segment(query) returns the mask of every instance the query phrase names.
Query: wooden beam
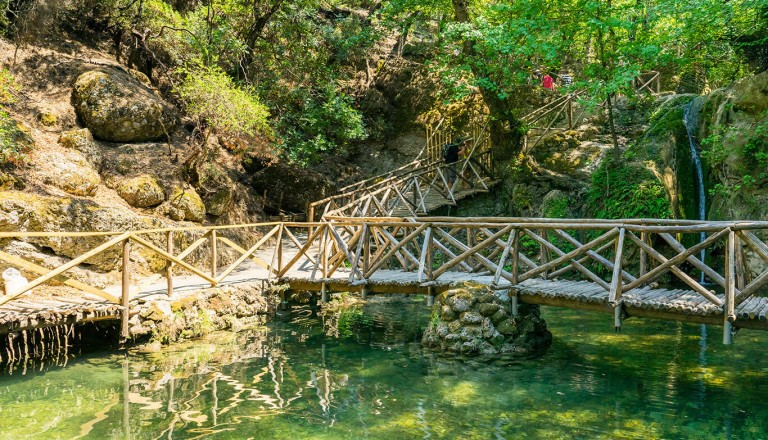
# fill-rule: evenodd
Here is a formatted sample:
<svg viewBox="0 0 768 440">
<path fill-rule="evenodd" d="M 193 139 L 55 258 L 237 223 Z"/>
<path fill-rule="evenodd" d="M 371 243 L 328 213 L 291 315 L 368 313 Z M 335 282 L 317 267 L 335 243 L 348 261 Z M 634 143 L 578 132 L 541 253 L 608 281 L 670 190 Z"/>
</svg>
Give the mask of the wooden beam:
<svg viewBox="0 0 768 440">
<path fill-rule="evenodd" d="M 212 285 L 216 285 L 217 281 L 208 274 L 185 262 L 173 256 L 156 246 L 138 237 L 134 236 L 130 238 L 138 244 L 155 252 L 165 258 L 174 261 L 176 264 L 211 283 Z"/>
<path fill-rule="evenodd" d="M 0 305 L 4 304 L 18 297 L 32 289 L 56 277 L 61 274 L 98 254 L 130 237 L 133 233 L 126 232 L 87 252 L 76 258 L 71 260 L 55 269 L 51 270 L 45 274 L 30 282 L 19 291 L 14 293 L 6 292 L 6 295 L 0 299 Z"/>
<path fill-rule="evenodd" d="M 624 241 L 626 230 L 623 228 L 619 230 L 619 235 L 616 241 L 616 245 L 614 267 L 609 295 L 609 303 L 615 307 L 621 299 L 622 293 L 622 260 L 624 244 Z"/>
<path fill-rule="evenodd" d="M 697 292 L 714 304 L 722 306 L 723 302 L 713 293 L 706 289 L 675 265 L 673 264 L 663 267 L 671 261 L 650 246 L 644 243 L 631 232 L 627 235 L 635 244 L 644 249 L 654 258 L 663 264 L 658 266 L 644 276 L 629 284 L 625 289 L 627 291 L 651 282 L 657 277 L 667 270 L 673 273 L 680 279 L 693 288 Z M 679 262 L 685 261 L 684 257 L 678 259 Z M 679 254 L 676 258 L 680 257 L 684 254 Z M 698 249 L 693 251 L 698 252 Z M 690 252 L 690 248 L 689 250 L 685 252 Z"/>
<path fill-rule="evenodd" d="M 119 298 L 106 292 L 76 280 L 69 278 L 64 275 L 58 275 L 51 280 L 53 280 L 85 292 L 95 295 L 115 304 L 120 304 Z M 43 275 L 51 270 L 5 252 L 0 251 L 0 259 L 20 268 Z"/>
<path fill-rule="evenodd" d="M 655 258 L 661 257 L 666 260 L 660 265 L 650 271 L 645 275 L 630 283 L 625 287 L 628 291 L 638 286 L 652 282 L 654 280 L 672 267 L 686 261 L 688 257 L 705 248 L 725 236 L 729 233 L 729 229 L 723 229 L 697 244 L 691 247 L 684 252 L 680 253 L 671 259 L 667 260 L 662 255 L 646 245 L 633 234 L 629 236 L 637 245 L 643 247 Z"/>
</svg>

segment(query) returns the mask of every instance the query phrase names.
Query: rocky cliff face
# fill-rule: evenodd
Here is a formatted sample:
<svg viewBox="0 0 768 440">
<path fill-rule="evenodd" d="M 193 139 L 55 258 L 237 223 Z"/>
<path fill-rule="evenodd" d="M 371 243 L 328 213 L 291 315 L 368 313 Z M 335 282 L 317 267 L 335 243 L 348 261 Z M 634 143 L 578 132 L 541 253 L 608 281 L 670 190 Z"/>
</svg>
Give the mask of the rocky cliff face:
<svg viewBox="0 0 768 440">
<path fill-rule="evenodd" d="M 142 74 L 130 71 L 110 60 L 108 55 L 74 44 L 68 54 L 32 46 L 17 49 L 12 76 L 18 87 L 15 102 L 3 102 L 3 108 L 17 124 L 28 144 L 20 160 L 5 161 L 0 171 L 0 231 L 116 231 L 207 224 L 253 223 L 259 220 L 261 204 L 256 202 L 247 185 L 240 159 L 233 155 L 212 136 L 210 150 L 216 154 L 205 167 L 191 171 L 185 168 L 185 160 L 194 150 L 194 136 L 183 126 L 178 126 L 178 116 L 172 105 L 165 101 Z M 44 266 L 61 264 L 102 243 L 101 239 L 38 238 L 0 241 L 0 249 Z M 113 282 L 118 263 L 117 252 L 106 252 L 88 261 L 86 266 L 72 272 L 73 277 L 101 286 Z M 164 267 L 165 262 L 152 253 L 135 248 L 130 256 L 139 272 L 152 272 Z M 0 39 L 0 63 L 10 67 L 16 48 Z M 181 249 L 195 239 L 187 234 L 178 234 L 176 248 Z M 190 255 L 192 262 L 205 258 L 203 249 Z"/>
<path fill-rule="evenodd" d="M 707 96 L 701 111 L 698 133 L 710 183 L 711 201 L 707 216 L 711 219 L 737 219 L 768 220 L 768 71 L 758 75 L 745 78 L 724 89 L 717 90 Z"/>
</svg>

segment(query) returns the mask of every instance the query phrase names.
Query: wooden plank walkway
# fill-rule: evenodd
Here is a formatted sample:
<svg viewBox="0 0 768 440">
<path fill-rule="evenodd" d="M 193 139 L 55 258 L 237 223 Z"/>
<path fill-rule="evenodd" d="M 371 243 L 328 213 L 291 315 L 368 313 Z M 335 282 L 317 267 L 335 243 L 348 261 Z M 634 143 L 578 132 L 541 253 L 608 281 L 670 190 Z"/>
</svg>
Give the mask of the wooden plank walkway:
<svg viewBox="0 0 768 440">
<path fill-rule="evenodd" d="M 596 283 L 586 281 L 530 279 L 516 285 L 494 286 L 494 276 L 459 272 L 447 272 L 428 286 L 418 279 L 418 273 L 399 270 L 379 270 L 363 284 L 349 282 L 350 270 L 340 269 L 328 278 L 312 278 L 312 265 L 306 260 L 277 280 L 267 270 L 252 263 L 245 263 L 221 286 L 265 281 L 274 284 L 288 284 L 292 290 L 321 291 L 324 285 L 329 292 L 361 292 L 364 288 L 367 294 L 434 294 L 448 290 L 453 283 L 469 281 L 492 287 L 501 295 L 519 295 L 520 302 L 612 313 L 614 309 L 609 300 L 609 292 Z M 0 306 L 0 322 L 7 323 L 0 333 L 84 322 L 120 319 L 120 306 L 92 295 L 65 296 L 25 297 Z M 692 290 L 655 288 L 645 287 L 624 292 L 623 312 L 629 317 L 641 317 L 721 325 L 723 321 L 723 310 Z M 768 330 L 768 297 L 756 297 L 737 306 L 735 326 L 740 328 Z M 159 299 L 168 299 L 166 278 L 158 278 L 153 284 L 133 287 L 131 303 L 135 305 Z M 171 299 L 178 300 L 210 287 L 210 283 L 198 276 L 179 276 L 174 278 L 174 290 Z M 116 292 L 120 286 L 113 286 L 104 290 Z"/>
</svg>

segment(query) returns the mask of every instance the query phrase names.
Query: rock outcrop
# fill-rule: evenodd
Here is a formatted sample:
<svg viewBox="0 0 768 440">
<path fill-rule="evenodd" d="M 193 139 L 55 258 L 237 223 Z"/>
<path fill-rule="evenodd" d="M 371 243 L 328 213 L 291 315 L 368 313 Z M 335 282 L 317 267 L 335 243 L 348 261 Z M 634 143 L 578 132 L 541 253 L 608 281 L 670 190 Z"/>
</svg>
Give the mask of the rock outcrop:
<svg viewBox="0 0 768 440">
<path fill-rule="evenodd" d="M 101 169 L 102 159 L 102 155 L 99 147 L 95 144 L 93 136 L 89 129 L 86 128 L 82 129 L 77 129 L 64 132 L 59 136 L 58 143 L 64 147 L 79 151 L 91 165 L 97 170 Z"/>
<path fill-rule="evenodd" d="M 246 323 L 275 310 L 275 297 L 262 292 L 262 283 L 252 283 L 206 289 L 181 299 L 159 299 L 139 304 L 140 312 L 133 315 L 129 323 L 131 335 L 139 340 L 148 336 L 162 343 L 167 343 L 201 336 L 212 331 L 227 329 L 237 331 Z"/>
<path fill-rule="evenodd" d="M 154 91 L 129 74 L 114 69 L 89 71 L 79 76 L 74 85 L 72 100 L 77 114 L 86 127 L 99 139 L 112 142 L 141 142 L 161 139 L 173 130 L 175 123 L 175 117 L 173 107 L 160 98 Z"/>
<path fill-rule="evenodd" d="M 5 214 L 0 217 L 0 231 L 122 231 L 158 228 L 165 225 L 159 219 L 137 215 L 127 208 L 101 206 L 86 199 L 43 196 L 21 191 L 0 191 L 0 212 Z M 77 257 L 105 242 L 104 237 L 31 237 L 25 240 L 56 255 L 71 258 Z M 97 270 L 106 271 L 117 269 L 120 263 L 120 250 L 115 247 L 89 259 L 85 262 Z M 137 248 L 131 259 L 137 263 L 137 269 L 150 270 L 158 270 L 165 266 L 165 262 L 152 252 Z"/>
<path fill-rule="evenodd" d="M 206 209 L 205 205 L 200 197 L 194 189 L 190 188 L 175 187 L 171 192 L 169 198 L 170 207 L 169 208 L 169 216 L 174 220 L 179 221 L 188 220 L 186 221 L 200 222 L 205 219 Z"/>
<path fill-rule="evenodd" d="M 42 161 L 50 165 L 50 170 L 45 176 L 45 183 L 55 186 L 71 194 L 78 196 L 92 196 L 101 182 L 100 176 L 90 165 L 80 153 L 73 151 L 65 155 L 60 153 L 54 152 L 48 153 L 41 157 Z"/>
<path fill-rule="evenodd" d="M 511 304 L 506 294 L 496 293 L 482 285 L 466 282 L 457 284 L 437 297 L 433 312 L 433 318 L 422 339 L 422 345 L 441 351 L 471 355 L 493 356 L 502 353 L 531 353 L 547 348 L 551 343 L 551 333 L 547 330 L 545 321 L 540 318 L 538 306 L 522 304 L 518 306 L 518 316 L 512 316 Z"/>
<path fill-rule="evenodd" d="M 120 181 L 117 185 L 116 189 L 119 195 L 131 206 L 141 208 L 146 208 L 156 206 L 162 203 L 165 199 L 165 193 L 162 187 L 154 177 L 149 175 L 143 175 Z"/>
</svg>

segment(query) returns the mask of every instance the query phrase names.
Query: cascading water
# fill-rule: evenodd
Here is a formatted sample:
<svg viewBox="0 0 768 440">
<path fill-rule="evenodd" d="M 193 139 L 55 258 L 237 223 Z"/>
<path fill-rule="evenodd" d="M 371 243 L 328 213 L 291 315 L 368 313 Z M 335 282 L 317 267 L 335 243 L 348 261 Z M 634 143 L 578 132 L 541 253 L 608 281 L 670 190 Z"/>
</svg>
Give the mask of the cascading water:
<svg viewBox="0 0 768 440">
<path fill-rule="evenodd" d="M 689 104 L 684 107 L 684 114 L 683 121 L 687 132 L 693 165 L 695 170 L 697 187 L 698 199 L 697 207 L 699 220 L 706 220 L 706 198 L 702 166 L 698 150 L 698 143 L 696 137 L 696 130 L 698 126 L 698 120 L 701 108 L 704 102 L 703 97 L 696 97 Z M 706 367 L 707 363 L 707 329 L 705 324 L 701 324 L 699 363 L 702 369 Z M 702 380 L 699 384 L 700 385 L 699 394 L 702 402 L 706 393 L 706 383 Z M 700 251 L 700 258 L 703 263 L 705 256 L 705 248 Z M 705 232 L 700 232 L 700 241 L 705 240 L 706 236 Z M 700 283 L 704 285 L 705 277 L 702 271 L 700 279 Z"/>
<path fill-rule="evenodd" d="M 684 116 L 683 120 L 687 133 L 692 160 L 696 175 L 697 190 L 698 196 L 698 220 L 706 220 L 706 198 L 703 174 L 700 157 L 698 151 L 698 143 L 696 137 L 696 130 L 698 126 L 698 120 L 701 108 L 704 102 L 703 97 L 697 97 L 684 107 Z M 701 249 L 700 258 L 703 263 L 705 256 L 705 250 Z M 705 232 L 700 232 L 700 241 L 705 240 L 706 236 Z M 701 282 L 704 283 L 704 274 L 702 271 L 701 278 Z"/>
</svg>

